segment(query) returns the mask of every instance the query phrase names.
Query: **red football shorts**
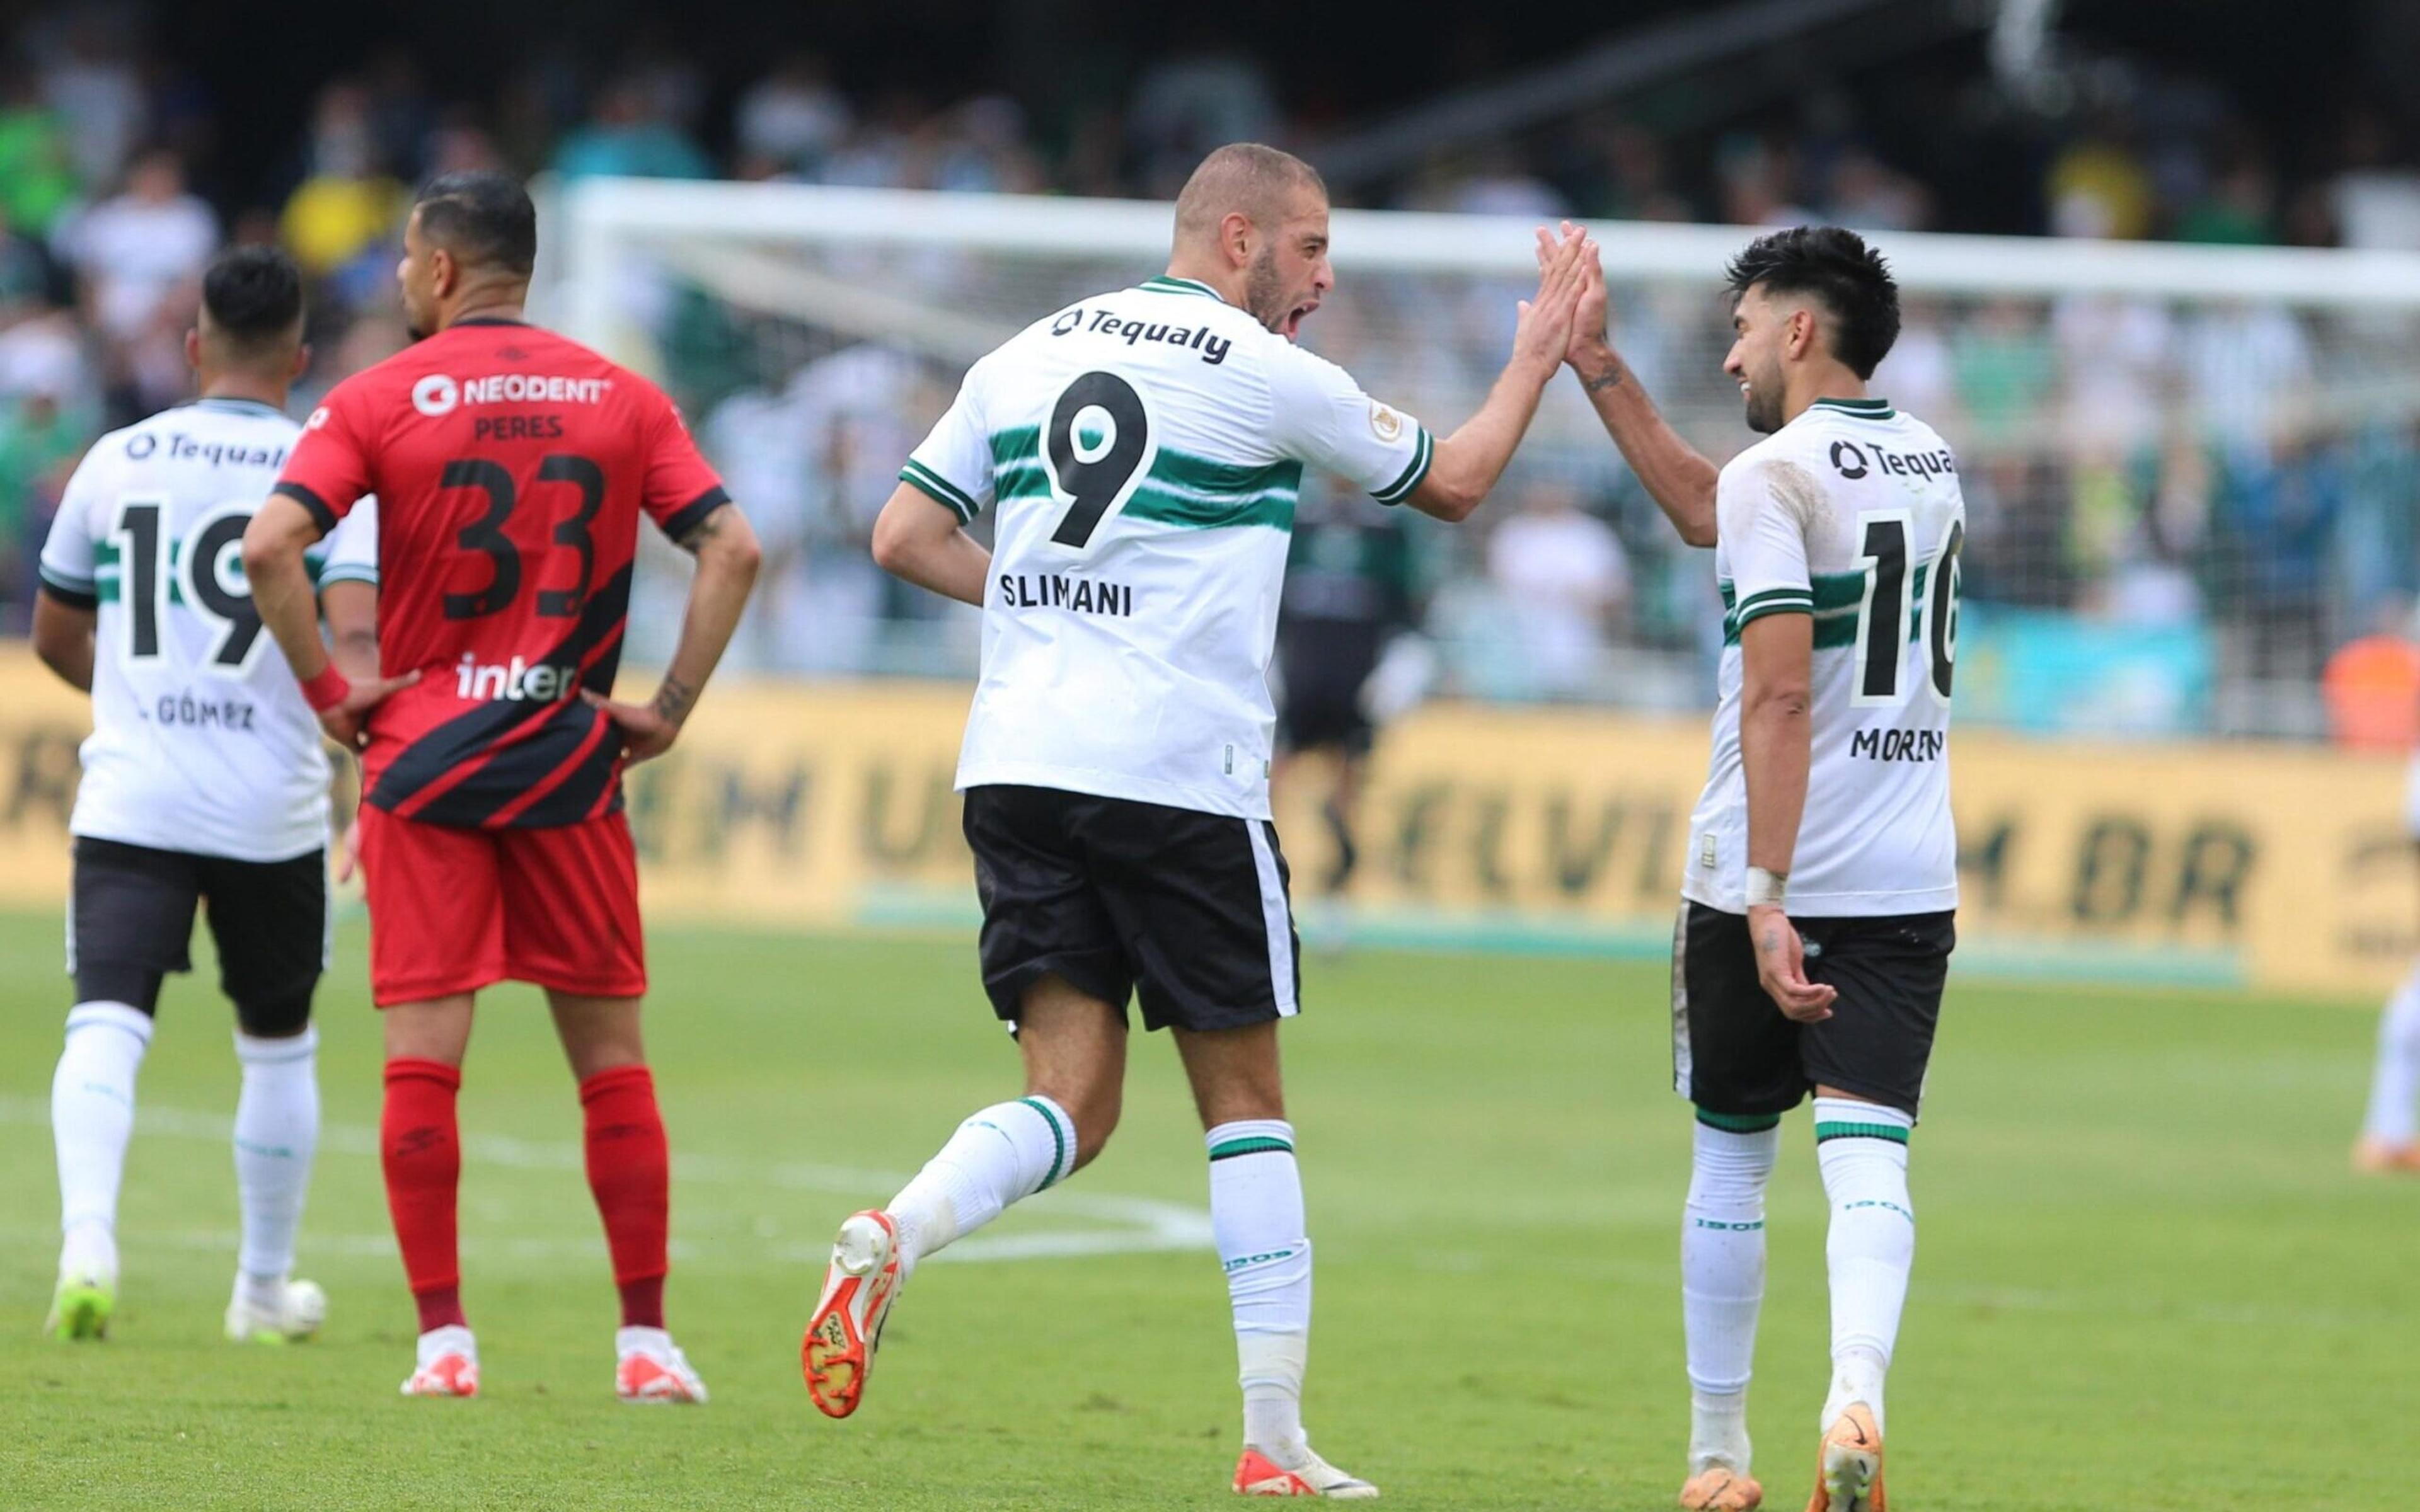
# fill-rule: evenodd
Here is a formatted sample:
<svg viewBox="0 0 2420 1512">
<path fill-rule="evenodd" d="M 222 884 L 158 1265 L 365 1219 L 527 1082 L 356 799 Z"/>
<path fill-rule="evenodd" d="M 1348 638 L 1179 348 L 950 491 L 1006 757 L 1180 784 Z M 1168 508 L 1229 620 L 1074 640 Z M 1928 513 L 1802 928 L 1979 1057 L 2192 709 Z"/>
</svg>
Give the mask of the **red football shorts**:
<svg viewBox="0 0 2420 1512">
<path fill-rule="evenodd" d="M 360 811 L 361 862 L 371 921 L 371 974 L 374 1002 L 382 1007 L 473 992 L 509 979 L 582 995 L 641 996 L 646 985 L 634 845 L 625 817 L 619 812 L 565 826 L 480 829 L 425 824 L 365 805 Z"/>
</svg>

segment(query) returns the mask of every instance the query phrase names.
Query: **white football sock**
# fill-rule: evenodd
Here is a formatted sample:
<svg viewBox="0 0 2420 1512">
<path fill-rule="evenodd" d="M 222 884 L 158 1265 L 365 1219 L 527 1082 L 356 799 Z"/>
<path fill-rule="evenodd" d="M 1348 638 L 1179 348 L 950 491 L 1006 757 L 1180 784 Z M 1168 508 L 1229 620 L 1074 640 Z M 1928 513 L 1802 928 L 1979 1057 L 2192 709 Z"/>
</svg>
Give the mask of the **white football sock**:
<svg viewBox="0 0 2420 1512">
<path fill-rule="evenodd" d="M 137 1074 L 154 1028 L 151 1018 L 127 1003 L 97 1001 L 76 1005 L 67 1017 L 64 1047 L 54 1073 L 52 1110 L 61 1201 L 62 1244 L 61 1271 L 114 1283 L 118 1269 L 114 1229 L 127 1149 L 132 1129 Z"/>
<path fill-rule="evenodd" d="M 1300 1406 L 1311 1308 L 1311 1258 L 1293 1127 L 1282 1119 L 1228 1121 L 1210 1130 L 1204 1137 L 1210 1159 L 1210 1202 L 1215 1242 L 1228 1281 L 1243 1392 L 1245 1442 L 1286 1469 L 1298 1468 L 1307 1450 Z"/>
<path fill-rule="evenodd" d="M 1689 1465 L 1692 1475 L 1718 1462 L 1744 1473 L 1751 1467 L 1745 1407 L 1766 1272 L 1765 1192 L 1777 1157 L 1780 1136 L 1777 1118 L 1770 1128 L 1738 1133 L 1699 1121 L 1695 1127 L 1695 1155 L 1682 1233 L 1682 1269 L 1684 1323 L 1693 1406 Z"/>
<path fill-rule="evenodd" d="M 238 1031 L 234 1040 L 242 1077 L 233 1133 L 233 1152 L 240 1200 L 242 1227 L 237 1290 L 239 1298 L 264 1308 L 277 1307 L 293 1264 L 295 1242 L 318 1139 L 320 1109 L 316 1074 L 317 1028 L 307 1026 L 299 1037 L 259 1040 Z"/>
<path fill-rule="evenodd" d="M 1031 1096 L 982 1109 L 966 1119 L 944 1146 L 886 1208 L 899 1227 L 903 1266 L 909 1266 L 993 1220 L 1009 1205 L 1063 1180 L 1073 1167 L 1077 1151 L 1076 1129 L 1067 1112 L 1048 1097 Z"/>
<path fill-rule="evenodd" d="M 1819 1164 L 1832 1211 L 1827 1245 L 1830 1282 L 1834 1377 L 1823 1412 L 1823 1428 L 1851 1403 L 1862 1401 L 1871 1410 L 1878 1431 L 1884 1427 L 1883 1387 L 1902 1314 L 1915 1249 L 1915 1218 L 1907 1182 L 1908 1137 L 1915 1120 L 1896 1108 L 1844 1099 L 1819 1098 L 1814 1102 Z"/>
<path fill-rule="evenodd" d="M 2420 968 L 2401 983 L 2381 1015 L 2372 1088 L 2364 1131 L 2366 1135 L 2390 1145 L 2404 1146 L 2415 1142 L 2415 1104 L 2420 1104 Z"/>
</svg>

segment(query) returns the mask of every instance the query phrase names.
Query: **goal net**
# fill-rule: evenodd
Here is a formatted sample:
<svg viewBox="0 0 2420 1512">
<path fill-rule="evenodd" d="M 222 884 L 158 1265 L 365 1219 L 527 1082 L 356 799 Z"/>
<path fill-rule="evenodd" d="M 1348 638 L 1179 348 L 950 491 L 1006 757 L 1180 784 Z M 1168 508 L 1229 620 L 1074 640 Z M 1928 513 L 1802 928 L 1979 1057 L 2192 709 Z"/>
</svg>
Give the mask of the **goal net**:
<svg viewBox="0 0 2420 1512">
<path fill-rule="evenodd" d="M 1961 718 L 2087 733 L 2315 733 L 2324 726 L 2317 681 L 2335 648 L 2411 621 L 2420 563 L 2420 255 L 1888 235 L 1876 238 L 1903 285 L 1904 331 L 1872 390 L 1935 426 L 1956 450 L 1970 517 L 1961 633 Z M 768 544 L 768 569 L 734 656 L 764 671 L 963 675 L 977 653 L 972 615 L 886 580 L 865 553 L 873 516 L 968 364 L 1034 317 L 1164 267 L 1170 212 L 1161 205 L 771 185 L 590 179 L 551 193 L 539 295 L 544 316 L 666 384 Z M 1470 527 L 1412 526 L 1424 620 L 1445 689 L 1485 700 L 1565 699 L 1672 710 L 1705 702 L 1721 626 L 1707 559 L 1675 541 L 1566 376 L 1556 382 L 1505 482 Z M 1489 218 L 1339 210 L 1332 226 L 1340 285 L 1302 339 L 1443 434 L 1476 409 L 1499 367 L 1535 266 L 1528 224 Z M 1720 365 L 1730 338 L 1721 269 L 1755 232 L 1729 227 L 1601 224 L 1618 346 L 1682 433 L 1718 460 L 1753 440 Z M 683 574 L 670 552 L 650 553 L 631 626 L 634 655 L 662 656 L 676 625 Z M 1506 519 L 1577 514 L 1585 522 L 1498 539 Z"/>
</svg>

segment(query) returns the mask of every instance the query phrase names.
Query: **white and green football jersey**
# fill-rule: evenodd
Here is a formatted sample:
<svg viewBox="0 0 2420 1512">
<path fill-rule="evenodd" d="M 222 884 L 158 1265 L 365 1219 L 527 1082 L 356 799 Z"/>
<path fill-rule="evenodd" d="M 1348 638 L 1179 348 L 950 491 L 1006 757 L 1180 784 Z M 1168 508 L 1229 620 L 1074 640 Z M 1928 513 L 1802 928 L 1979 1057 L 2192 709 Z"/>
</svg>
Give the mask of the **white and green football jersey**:
<svg viewBox="0 0 2420 1512">
<path fill-rule="evenodd" d="M 1028 328 L 971 367 L 953 406 L 905 467 L 901 477 L 967 520 L 996 505 L 993 571 L 985 594 L 982 668 L 962 749 L 956 785 L 1025 784 L 1264 820 L 1275 717 L 1266 678 L 1299 481 L 1306 465 L 1337 472 L 1388 504 L 1402 501 L 1427 475 L 1434 441 L 1416 421 L 1369 398 L 1342 368 L 1302 350 L 1197 282 L 1159 277 L 1067 307 Z"/>
<path fill-rule="evenodd" d="M 82 746 L 83 777 L 70 821 L 71 833 L 122 843 L 249 861 L 282 861 L 324 846 L 329 831 L 329 769 L 317 719 L 253 604 L 240 564 L 243 530 L 277 478 L 300 426 L 277 409 L 249 401 L 205 399 L 166 411 L 97 440 L 70 478 L 43 549 L 39 571 L 48 592 L 67 603 L 98 606 L 93 733 Z M 309 555 L 315 571 L 376 581 L 376 511 L 358 509 Z"/>
<path fill-rule="evenodd" d="M 1709 780 L 1694 815 L 1683 896 L 1716 909 L 1744 913 L 1747 801 L 1740 749 L 1741 626 L 1771 613 L 1813 614 L 1809 785 L 1787 890 L 1790 912 L 1807 917 L 1905 915 L 1954 909 L 1958 894 L 1947 750 L 1964 513 L 1953 453 L 1930 427 L 1874 400 L 1823 400 L 1724 467 L 1718 480 L 1716 568 L 1727 616 Z"/>
</svg>

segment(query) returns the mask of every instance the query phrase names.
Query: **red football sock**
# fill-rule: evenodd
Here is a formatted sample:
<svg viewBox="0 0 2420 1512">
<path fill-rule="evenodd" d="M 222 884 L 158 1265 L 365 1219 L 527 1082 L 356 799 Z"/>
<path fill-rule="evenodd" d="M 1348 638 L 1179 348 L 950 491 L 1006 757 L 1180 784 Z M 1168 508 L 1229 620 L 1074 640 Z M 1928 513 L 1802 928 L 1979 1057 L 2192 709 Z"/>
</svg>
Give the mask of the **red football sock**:
<svg viewBox="0 0 2420 1512">
<path fill-rule="evenodd" d="M 581 1084 L 587 1176 L 605 1227 L 616 1283 L 621 1295 L 623 1327 L 663 1327 L 662 1288 L 668 1267 L 669 1155 L 650 1071 L 641 1064 L 600 1072 Z"/>
<path fill-rule="evenodd" d="M 419 1311 L 421 1332 L 467 1322 L 459 1303 L 456 1202 L 461 1159 L 455 1107 L 461 1076 L 458 1068 L 426 1059 L 396 1058 L 386 1064 L 380 1149 L 390 1211 L 407 1276 Z"/>
</svg>

